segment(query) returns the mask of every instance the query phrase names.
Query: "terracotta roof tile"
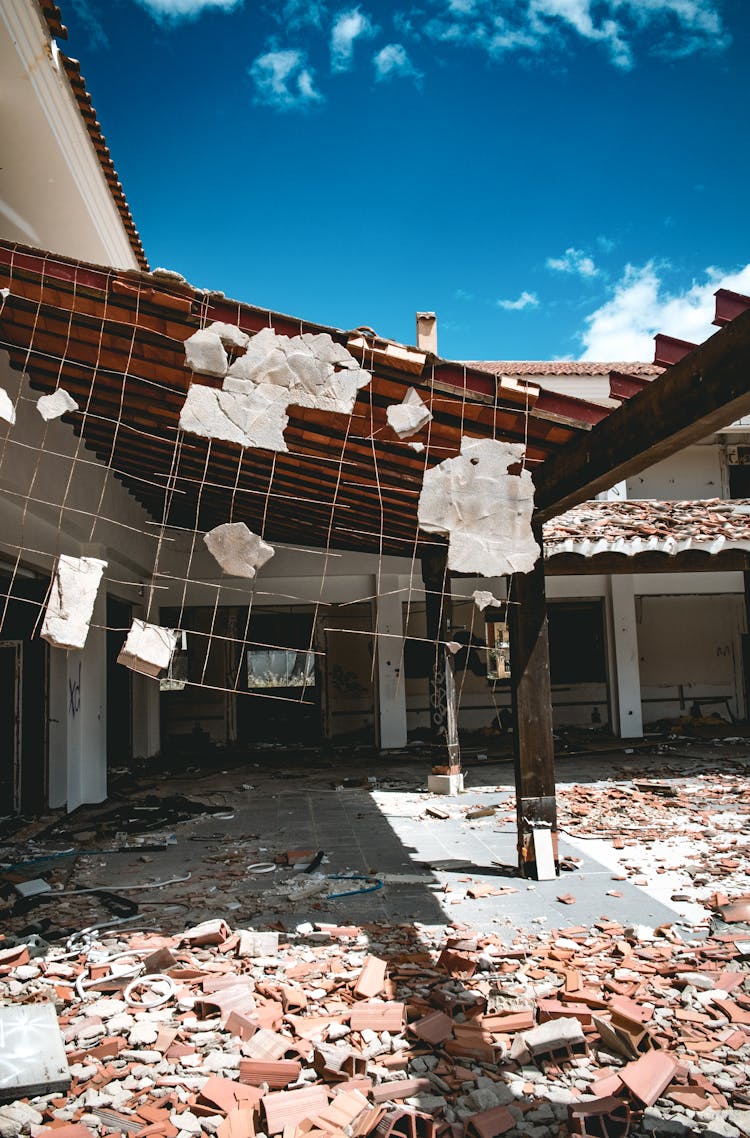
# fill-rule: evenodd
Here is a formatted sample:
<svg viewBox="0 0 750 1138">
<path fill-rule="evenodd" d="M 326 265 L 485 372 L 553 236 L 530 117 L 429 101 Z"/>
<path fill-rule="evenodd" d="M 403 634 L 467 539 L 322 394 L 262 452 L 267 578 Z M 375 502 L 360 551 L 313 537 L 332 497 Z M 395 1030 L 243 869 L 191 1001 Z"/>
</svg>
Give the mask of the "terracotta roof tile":
<svg viewBox="0 0 750 1138">
<path fill-rule="evenodd" d="M 608 375 L 612 370 L 638 376 L 655 376 L 660 374 L 664 369 L 651 363 L 643 362 L 604 362 L 561 360 L 552 361 L 462 361 L 468 366 L 498 375 L 521 376 L 595 376 Z"/>
<path fill-rule="evenodd" d="M 574 552 L 588 557 L 605 552 L 618 552 L 631 555 L 652 550 L 673 554 L 689 549 L 698 549 L 713 553 L 732 548 L 750 549 L 750 499 L 721 500 L 717 499 L 686 501 L 632 500 L 620 501 L 592 501 L 580 505 L 544 525 L 544 539 L 546 556 Z"/>
</svg>

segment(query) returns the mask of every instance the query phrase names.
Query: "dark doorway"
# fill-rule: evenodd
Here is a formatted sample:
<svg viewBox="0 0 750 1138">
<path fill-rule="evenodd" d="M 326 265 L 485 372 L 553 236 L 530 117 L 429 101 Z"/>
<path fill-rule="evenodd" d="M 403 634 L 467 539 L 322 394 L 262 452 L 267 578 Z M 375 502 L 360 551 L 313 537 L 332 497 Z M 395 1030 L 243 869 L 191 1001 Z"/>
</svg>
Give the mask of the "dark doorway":
<svg viewBox="0 0 750 1138">
<path fill-rule="evenodd" d="M 108 594 L 106 621 L 107 625 L 106 644 L 107 666 L 107 757 L 109 766 L 129 761 L 132 757 L 132 674 L 129 669 L 117 664 L 117 659 L 132 621 L 132 606 Z"/>
<path fill-rule="evenodd" d="M 265 611 L 252 614 L 241 670 L 240 691 L 250 693 L 237 695 L 237 723 L 238 743 L 245 745 L 260 743 L 318 743 L 321 738 L 320 684 L 321 671 L 313 642 L 314 614 L 286 611 Z"/>
<path fill-rule="evenodd" d="M 0 647 L 0 817 L 16 813 L 19 806 L 21 708 L 20 696 L 21 672 L 21 642 L 1 642 Z"/>
<path fill-rule="evenodd" d="M 0 577 L 0 614 L 4 614 L 0 636 L 3 651 L 0 678 L 0 745 L 2 752 L 0 763 L 0 813 L 33 813 L 45 807 L 47 792 L 47 744 L 48 706 L 47 677 L 48 645 L 36 635 L 36 627 L 48 590 L 48 581 L 17 573 L 12 577 Z"/>
</svg>

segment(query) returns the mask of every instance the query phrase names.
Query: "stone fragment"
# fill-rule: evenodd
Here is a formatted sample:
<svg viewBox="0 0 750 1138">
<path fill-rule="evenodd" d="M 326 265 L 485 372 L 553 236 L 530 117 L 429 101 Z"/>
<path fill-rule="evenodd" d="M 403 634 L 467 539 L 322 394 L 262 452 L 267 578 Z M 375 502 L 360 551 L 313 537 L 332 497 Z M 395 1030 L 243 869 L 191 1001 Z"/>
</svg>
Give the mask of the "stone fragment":
<svg viewBox="0 0 750 1138">
<path fill-rule="evenodd" d="M 499 607 L 502 603 L 492 592 L 484 590 L 475 590 L 472 594 L 472 598 L 477 608 L 482 612 L 488 607 Z"/>
<path fill-rule="evenodd" d="M 204 535 L 204 541 L 209 551 L 225 572 L 232 576 L 253 579 L 258 570 L 274 556 L 275 550 L 254 533 L 242 522 L 221 524 Z"/>
<path fill-rule="evenodd" d="M 53 646 L 70 650 L 82 649 L 85 644 L 100 582 L 108 562 L 90 557 L 72 557 L 64 554 L 59 557 L 56 566 L 41 632 L 41 636 Z"/>
<path fill-rule="evenodd" d="M 52 420 L 60 417 L 67 412 L 77 410 L 79 405 L 67 391 L 59 387 L 54 393 L 40 397 L 37 401 L 37 409 L 42 418 L 46 421 Z"/>
</svg>

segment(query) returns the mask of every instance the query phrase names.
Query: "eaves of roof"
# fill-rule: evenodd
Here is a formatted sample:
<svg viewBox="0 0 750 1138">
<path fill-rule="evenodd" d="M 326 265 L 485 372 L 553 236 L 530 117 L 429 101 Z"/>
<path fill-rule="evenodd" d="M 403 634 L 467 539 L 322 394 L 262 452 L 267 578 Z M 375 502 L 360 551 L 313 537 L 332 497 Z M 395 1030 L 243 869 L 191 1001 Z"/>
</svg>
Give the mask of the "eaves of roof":
<svg viewBox="0 0 750 1138">
<path fill-rule="evenodd" d="M 486 371 L 496 375 L 551 377 L 604 376 L 613 371 L 622 372 L 641 377 L 654 378 L 662 373 L 663 368 L 648 362 L 607 362 L 556 360 L 550 361 L 466 361 L 467 366 Z"/>
<path fill-rule="evenodd" d="M 617 553 L 632 557 L 649 551 L 674 555 L 691 550 L 715 554 L 732 549 L 750 550 L 750 500 L 742 499 L 727 500 L 715 498 L 704 500 L 601 500 L 586 502 L 544 524 L 544 544 L 546 557 L 572 553 L 588 558 L 607 553 Z"/>
<path fill-rule="evenodd" d="M 59 49 L 59 59 L 64 70 L 84 124 L 114 203 L 120 217 L 133 253 L 140 268 L 148 272 L 149 266 L 134 220 L 105 139 L 77 60 L 70 58 Z M 51 37 L 55 40 L 67 39 L 68 32 L 62 21 L 60 9 L 54 4 L 40 0 L 40 7 Z"/>
</svg>

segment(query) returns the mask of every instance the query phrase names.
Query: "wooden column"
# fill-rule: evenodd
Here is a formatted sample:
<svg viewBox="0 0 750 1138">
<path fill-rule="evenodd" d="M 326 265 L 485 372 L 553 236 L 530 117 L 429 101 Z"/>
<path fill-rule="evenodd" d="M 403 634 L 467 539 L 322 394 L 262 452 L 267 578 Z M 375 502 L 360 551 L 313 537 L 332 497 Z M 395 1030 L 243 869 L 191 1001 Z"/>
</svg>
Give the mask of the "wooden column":
<svg viewBox="0 0 750 1138">
<path fill-rule="evenodd" d="M 541 556 L 529 574 L 516 574 L 511 580 L 509 595 L 509 622 L 511 653 L 511 680 L 513 713 L 519 868 L 523 876 L 537 876 L 533 836 L 533 824 L 541 823 L 551 829 L 554 854 L 557 862 L 557 827 L 554 756 L 548 636 L 543 558 Z M 541 532 L 536 532 L 537 540 L 541 546 Z"/>
<path fill-rule="evenodd" d="M 447 565 L 447 547 L 434 549 L 422 555 L 421 563 L 426 605 L 426 638 L 434 643 L 432 666 L 428 675 L 429 691 L 430 726 L 433 743 L 445 748 L 447 764 L 452 774 L 460 771 L 460 751 L 458 739 L 455 685 L 452 655 L 445 646 L 448 639 L 451 619 L 450 577 Z"/>
</svg>

